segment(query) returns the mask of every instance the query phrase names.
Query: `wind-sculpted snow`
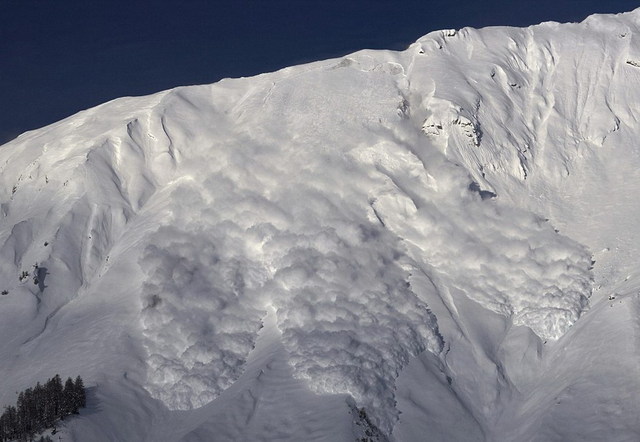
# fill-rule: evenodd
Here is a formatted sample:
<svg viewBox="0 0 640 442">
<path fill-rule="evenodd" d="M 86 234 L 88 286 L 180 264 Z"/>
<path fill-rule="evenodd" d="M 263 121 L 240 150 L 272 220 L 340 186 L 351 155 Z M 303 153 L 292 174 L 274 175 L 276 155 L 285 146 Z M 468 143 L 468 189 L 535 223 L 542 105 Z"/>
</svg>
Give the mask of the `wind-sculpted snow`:
<svg viewBox="0 0 640 442">
<path fill-rule="evenodd" d="M 592 286 L 610 288 L 621 278 L 631 290 L 640 242 L 637 238 L 638 136 L 636 114 L 640 76 L 638 12 L 618 17 L 594 17 L 579 25 L 544 24 L 524 30 L 500 28 L 429 33 L 403 52 L 367 51 L 255 77 L 177 89 L 148 97 L 117 100 L 15 140 L 0 149 L 1 181 L 0 275 L 6 283 L 0 298 L 0 328 L 14 338 L 0 342 L 4 364 L 26 368 L 24 355 L 35 355 L 65 365 L 47 346 L 56 335 L 78 329 L 73 352 L 93 345 L 104 352 L 85 365 L 112 393 L 110 413 L 137 413 L 139 404 L 151 416 L 197 416 L 185 426 L 162 423 L 155 432 L 173 431 L 167 440 L 210 434 L 199 422 L 223 400 L 232 405 L 215 424 L 241 434 L 255 416 L 277 416 L 277 401 L 288 401 L 278 387 L 285 376 L 300 402 L 350 396 L 343 406 L 386 435 L 419 433 L 420 421 L 443 402 L 451 403 L 478 439 L 533 440 L 535 421 L 554 421 L 553 398 L 575 381 L 559 355 L 578 327 L 605 329 Z M 550 391 L 534 391 L 545 369 L 561 361 Z M 397 388 L 406 370 L 439 384 Z M 118 432 L 118 440 L 144 439 L 143 428 Z M 137 388 L 132 405 L 113 399 L 129 388 Z M 300 440 L 282 424 L 283 440 Z M 35 282 L 22 276 L 28 269 L 43 277 Z M 557 345 L 553 362 L 543 359 Z M 113 440 L 112 426 L 101 435 Z M 526 425 L 519 425 L 530 414 L 537 416 Z M 181 414 L 166 410 L 202 410 Z M 265 405 L 263 393 L 275 397 Z M 582 343 L 575 354 L 589 350 Z M 33 320 L 23 331 L 18 325 Z"/>
</svg>

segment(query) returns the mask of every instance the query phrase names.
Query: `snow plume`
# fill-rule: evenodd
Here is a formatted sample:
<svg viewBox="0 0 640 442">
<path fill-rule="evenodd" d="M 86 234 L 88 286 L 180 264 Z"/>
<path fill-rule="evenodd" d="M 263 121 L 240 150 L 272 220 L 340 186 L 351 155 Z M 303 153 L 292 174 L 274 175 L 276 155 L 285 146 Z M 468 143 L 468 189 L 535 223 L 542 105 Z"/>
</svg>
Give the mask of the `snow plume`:
<svg viewBox="0 0 640 442">
<path fill-rule="evenodd" d="M 558 234 L 550 223 L 499 198 L 481 182 L 474 182 L 471 171 L 455 164 L 424 130 L 419 109 L 427 102 L 404 98 L 407 84 L 403 69 L 380 69 L 398 58 L 390 52 L 388 63 L 373 64 L 367 52 L 348 58 L 348 63 L 322 62 L 299 72 L 282 71 L 273 83 L 267 75 L 247 89 L 244 81 L 212 85 L 213 103 L 207 103 L 201 90 L 184 89 L 166 98 L 165 128 L 188 125 L 199 130 L 166 130 L 183 157 L 178 180 L 163 192 L 166 203 L 163 226 L 150 237 L 140 262 L 145 274 L 142 321 L 149 358 L 149 390 L 172 408 L 197 407 L 214 398 L 241 375 L 266 307 L 273 306 L 295 376 L 304 379 L 316 393 L 347 393 L 368 410 L 374 423 L 389 432 L 397 418 L 394 395 L 395 378 L 412 357 L 426 350 L 439 353 L 443 343 L 426 298 L 453 295 L 452 312 L 459 292 L 518 324 L 529 326 L 542 338 L 559 338 L 588 305 L 590 256 L 582 246 Z M 474 139 L 469 148 L 483 147 L 477 121 L 454 117 L 451 124 L 476 134 L 453 137 L 447 142 Z M 432 276 L 437 283 L 430 294 L 416 295 L 409 283 L 412 270 Z M 237 101 L 224 101 L 233 94 Z"/>
<path fill-rule="evenodd" d="M 410 262 L 403 251 L 403 246 L 393 234 L 368 220 L 366 197 L 354 208 L 329 191 L 320 193 L 307 184 L 271 190 L 279 209 L 249 186 L 224 186 L 225 179 L 213 177 L 204 190 L 189 183 L 174 190 L 172 197 L 175 205 L 166 217 L 166 224 L 150 236 L 139 261 L 145 275 L 142 317 L 144 342 L 149 354 L 148 390 L 171 408 L 184 409 L 201 406 L 213 399 L 238 378 L 255 341 L 265 307 L 269 305 L 277 309 L 277 321 L 296 376 L 305 379 L 314 393 L 350 393 L 360 406 L 368 407 L 375 422 L 390 431 L 397 417 L 394 396 L 394 381 L 409 359 L 425 350 L 439 352 L 442 346 L 435 319 L 424 302 L 411 291 L 406 264 Z M 232 210 L 222 210 L 229 198 L 239 202 Z"/>
<path fill-rule="evenodd" d="M 189 409 L 209 403 L 240 376 L 248 354 L 253 348 L 263 314 L 262 303 L 255 293 L 265 278 L 264 270 L 251 260 L 245 241 L 241 236 L 246 231 L 237 224 L 215 216 L 207 211 L 203 197 L 208 193 L 183 185 L 172 191 L 171 198 L 175 203 L 165 215 L 166 223 L 149 236 L 139 261 L 145 276 L 142 303 L 142 319 L 144 342 L 149 354 L 148 382 L 150 392 L 174 409 Z"/>
<path fill-rule="evenodd" d="M 237 379 L 248 354 L 253 347 L 260 320 L 260 312 L 246 305 L 244 297 L 246 273 L 243 262 L 225 254 L 226 250 L 204 232 L 189 232 L 173 227 L 162 227 L 151 238 L 151 243 L 145 248 L 141 263 L 148 272 L 148 279 L 143 288 L 145 295 L 142 317 L 145 341 L 149 354 L 149 391 L 172 408 L 188 409 L 205 405 Z"/>
<path fill-rule="evenodd" d="M 418 210 L 412 220 L 413 228 L 423 233 L 418 237 L 407 231 L 408 240 L 414 243 L 415 254 L 427 263 L 452 292 L 458 290 L 487 308 L 512 318 L 515 324 L 528 326 L 539 336 L 545 339 L 558 339 L 576 321 L 587 306 L 591 290 L 590 255 L 581 245 L 556 233 L 551 225 L 534 215 L 515 209 L 475 201 L 468 202 L 466 210 L 444 206 L 438 207 L 447 218 L 433 219 L 434 211 Z M 481 203 L 488 207 L 478 207 Z"/>
<path fill-rule="evenodd" d="M 296 375 L 306 380 L 310 388 L 317 393 L 350 393 L 358 404 L 367 408 L 378 425 L 389 432 L 396 419 L 394 392 L 394 381 L 409 359 L 427 349 L 434 352 L 440 352 L 442 343 L 437 331 L 437 322 L 425 303 L 413 293 L 408 282 L 408 272 L 401 267 L 406 258 L 398 249 L 389 233 L 370 226 L 362 225 L 352 227 L 354 235 L 343 239 L 332 227 L 291 239 L 291 246 L 279 260 L 279 268 L 268 288 L 274 306 L 278 307 L 278 325 L 283 333 L 283 340 L 289 352 Z"/>
<path fill-rule="evenodd" d="M 253 87 L 243 92 L 246 81 L 214 85 L 211 91 L 221 97 L 208 104 L 191 89 L 166 97 L 167 111 L 162 120 L 172 146 L 183 154 L 179 178 L 154 197 L 149 206 L 161 208 L 162 226 L 147 238 L 139 262 L 145 277 L 142 299 L 142 323 L 145 348 L 148 352 L 148 390 L 171 408 L 186 409 L 206 404 L 241 375 L 267 306 L 277 309 L 277 322 L 296 377 L 303 378 L 315 393 L 351 393 L 360 405 L 371 409 L 371 419 L 389 431 L 397 417 L 394 398 L 394 381 L 409 359 L 425 350 L 439 352 L 442 345 L 436 322 L 425 301 L 414 295 L 408 283 L 411 262 L 401 241 L 372 218 L 367 189 L 372 184 L 370 171 L 343 153 L 361 141 L 349 135 L 380 121 L 400 122 L 402 98 L 395 85 L 394 75 L 335 67 L 333 62 L 329 68 L 311 69 L 302 76 L 287 76 L 275 86 L 265 79 L 266 88 Z M 334 114 L 328 111 L 326 100 L 348 107 L 350 117 L 341 122 L 341 133 L 334 132 Z M 316 94 L 311 84 L 328 80 L 342 86 L 336 95 Z M 372 99 L 357 92 L 363 83 L 381 82 Z M 355 112 L 363 102 L 380 103 L 370 116 Z M 236 107 L 228 111 L 223 102 L 233 89 L 240 99 L 229 103 Z M 185 122 L 196 131 L 174 129 Z"/>
<path fill-rule="evenodd" d="M 414 140 L 412 146 L 416 155 L 405 146 L 387 142 L 354 150 L 352 155 L 384 172 L 379 185 L 370 189 L 371 206 L 381 223 L 405 241 L 416 264 L 427 273 L 437 276 L 446 290 L 459 290 L 485 307 L 513 319 L 514 323 L 529 326 L 543 339 L 557 339 L 575 322 L 586 307 L 591 290 L 591 256 L 583 246 L 557 232 L 549 222 L 529 212 L 486 197 L 476 187 L 465 170 L 449 162 L 422 140 Z"/>
</svg>

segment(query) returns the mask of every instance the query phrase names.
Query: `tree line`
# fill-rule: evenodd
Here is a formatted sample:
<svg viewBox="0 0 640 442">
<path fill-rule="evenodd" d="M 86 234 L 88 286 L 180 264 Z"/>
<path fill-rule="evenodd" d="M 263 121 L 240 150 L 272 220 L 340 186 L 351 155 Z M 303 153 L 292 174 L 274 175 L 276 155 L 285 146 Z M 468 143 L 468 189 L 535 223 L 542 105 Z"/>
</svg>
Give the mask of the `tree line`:
<svg viewBox="0 0 640 442">
<path fill-rule="evenodd" d="M 80 408 L 86 407 L 86 395 L 84 385 L 80 376 L 76 377 L 75 381 L 68 377 L 63 386 L 61 377 L 57 374 L 43 385 L 38 382 L 35 387 L 26 389 L 18 394 L 17 404 L 6 407 L 0 418 L 0 442 L 5 442 L 15 440 L 25 441 L 33 439 L 35 435 L 49 428 L 55 428 L 57 422 L 67 416 L 78 413 Z"/>
</svg>

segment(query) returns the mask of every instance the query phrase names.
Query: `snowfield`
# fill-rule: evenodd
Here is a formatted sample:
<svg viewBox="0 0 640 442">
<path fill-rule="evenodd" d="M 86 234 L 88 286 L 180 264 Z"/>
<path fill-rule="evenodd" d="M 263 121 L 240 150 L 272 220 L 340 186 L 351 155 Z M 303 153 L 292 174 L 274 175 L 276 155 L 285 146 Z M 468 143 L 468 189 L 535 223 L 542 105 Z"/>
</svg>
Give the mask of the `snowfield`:
<svg viewBox="0 0 640 442">
<path fill-rule="evenodd" d="M 212 85 L 183 87 L 145 97 L 118 99 L 23 136 L 0 147 L 0 289 L 7 292 L 0 297 L 0 405 L 14 404 L 18 391 L 54 375 L 83 377 L 88 388 L 88 408 L 66 422 L 59 435 L 68 441 L 355 441 L 627 441 L 640 439 L 640 352 L 638 348 L 640 300 L 640 173 L 640 9 L 625 14 L 592 16 L 580 24 L 545 23 L 525 29 L 501 27 L 430 32 L 403 52 L 364 50 L 339 59 L 316 62 L 250 78 L 228 79 Z"/>
</svg>

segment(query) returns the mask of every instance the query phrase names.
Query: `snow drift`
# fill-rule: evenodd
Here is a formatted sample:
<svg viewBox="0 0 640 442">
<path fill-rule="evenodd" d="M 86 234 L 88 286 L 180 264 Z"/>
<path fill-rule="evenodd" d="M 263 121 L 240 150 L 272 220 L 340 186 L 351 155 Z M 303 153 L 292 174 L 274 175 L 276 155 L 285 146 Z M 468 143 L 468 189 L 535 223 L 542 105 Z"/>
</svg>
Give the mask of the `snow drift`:
<svg viewBox="0 0 640 442">
<path fill-rule="evenodd" d="M 92 388 L 88 410 L 63 430 L 70 439 L 117 440 L 241 440 L 352 440 L 356 437 L 402 440 L 527 440 L 597 440 L 603 433 L 623 441 L 637 434 L 634 371 L 602 378 L 612 357 L 620 356 L 620 367 L 632 367 L 638 352 L 627 338 L 638 330 L 631 318 L 637 306 L 638 206 L 633 198 L 640 187 L 637 110 L 640 97 L 639 11 L 616 16 L 594 16 L 579 24 L 547 23 L 525 29 L 497 28 L 431 32 L 403 52 L 367 51 L 250 78 L 176 89 L 147 97 L 118 99 L 17 139 L 0 148 L 0 275 L 7 293 L 0 298 L 1 366 L 6 376 L 0 399 L 11 403 L 13 392 L 52 374 L 81 375 Z"/>
</svg>

